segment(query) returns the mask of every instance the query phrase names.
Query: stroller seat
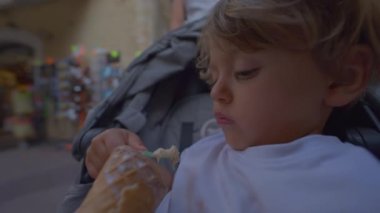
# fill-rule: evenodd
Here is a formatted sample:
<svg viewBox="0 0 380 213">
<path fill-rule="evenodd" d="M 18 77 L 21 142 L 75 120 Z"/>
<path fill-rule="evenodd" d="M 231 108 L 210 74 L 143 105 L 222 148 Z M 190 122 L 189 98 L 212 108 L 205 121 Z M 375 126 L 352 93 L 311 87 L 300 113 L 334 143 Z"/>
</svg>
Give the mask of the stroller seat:
<svg viewBox="0 0 380 213">
<path fill-rule="evenodd" d="M 348 108 L 334 110 L 330 119 L 327 123 L 326 127 L 324 131 L 325 134 L 334 135 L 338 137 L 343 141 L 348 141 L 353 144 L 361 146 L 365 148 L 375 155 L 380 160 L 380 84 L 369 88 L 363 98 L 354 105 Z"/>
</svg>

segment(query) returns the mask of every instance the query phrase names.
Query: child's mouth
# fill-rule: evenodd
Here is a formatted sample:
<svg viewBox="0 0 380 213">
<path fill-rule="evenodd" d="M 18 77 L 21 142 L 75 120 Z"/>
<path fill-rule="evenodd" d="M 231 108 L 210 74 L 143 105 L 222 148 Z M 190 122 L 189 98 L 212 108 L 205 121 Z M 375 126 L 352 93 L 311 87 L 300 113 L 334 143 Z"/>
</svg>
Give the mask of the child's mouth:
<svg viewBox="0 0 380 213">
<path fill-rule="evenodd" d="M 216 114 L 215 112 L 215 117 L 218 124 L 221 125 L 229 125 L 233 123 L 233 120 L 224 115 L 224 114 L 217 112 Z"/>
</svg>

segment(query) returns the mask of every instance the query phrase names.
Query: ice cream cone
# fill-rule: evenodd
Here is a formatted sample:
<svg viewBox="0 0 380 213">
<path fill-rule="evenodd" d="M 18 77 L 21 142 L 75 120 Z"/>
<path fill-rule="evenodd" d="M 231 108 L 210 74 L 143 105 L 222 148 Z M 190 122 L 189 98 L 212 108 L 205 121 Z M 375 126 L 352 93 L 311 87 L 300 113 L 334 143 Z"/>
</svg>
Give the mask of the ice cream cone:
<svg viewBox="0 0 380 213">
<path fill-rule="evenodd" d="M 92 188 L 77 212 L 81 213 L 94 212 L 119 212 L 148 213 L 153 212 L 169 188 L 165 183 L 162 177 L 158 167 L 153 161 L 128 147 L 124 146 L 116 149 L 108 160 L 98 176 Z"/>
</svg>

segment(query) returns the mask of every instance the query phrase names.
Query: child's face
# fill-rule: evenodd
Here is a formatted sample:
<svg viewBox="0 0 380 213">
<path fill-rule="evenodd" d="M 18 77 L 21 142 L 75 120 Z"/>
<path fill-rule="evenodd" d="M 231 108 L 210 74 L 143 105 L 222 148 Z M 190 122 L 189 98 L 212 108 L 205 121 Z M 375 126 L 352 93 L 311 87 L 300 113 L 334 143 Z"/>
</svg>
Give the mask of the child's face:
<svg viewBox="0 0 380 213">
<path fill-rule="evenodd" d="M 241 150 L 254 145 L 272 144 L 289 142 L 305 135 L 321 132 L 331 110 L 324 102 L 330 81 L 328 76 L 324 74 L 313 60 L 309 52 L 294 52 L 270 48 L 250 53 L 245 53 L 234 48 L 222 49 L 211 47 L 209 69 L 214 83 L 211 91 L 216 119 L 224 132 L 228 143 L 235 149 Z"/>
</svg>

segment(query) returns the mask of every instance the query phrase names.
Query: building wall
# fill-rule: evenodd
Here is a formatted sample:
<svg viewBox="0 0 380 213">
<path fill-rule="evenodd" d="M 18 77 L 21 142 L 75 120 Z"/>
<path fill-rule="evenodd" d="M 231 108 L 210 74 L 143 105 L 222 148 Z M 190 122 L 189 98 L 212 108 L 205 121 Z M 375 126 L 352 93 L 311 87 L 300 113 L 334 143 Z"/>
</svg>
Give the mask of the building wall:
<svg viewBox="0 0 380 213">
<path fill-rule="evenodd" d="M 82 45 L 88 50 L 95 48 L 103 48 L 111 50 L 120 50 L 122 53 L 122 64 L 127 65 L 134 57 L 136 53 L 143 50 L 166 31 L 168 18 L 168 8 L 169 0 L 52 0 L 50 2 L 38 5 L 18 8 L 0 12 L 0 27 L 16 27 L 33 33 L 39 37 L 43 42 L 45 55 L 60 58 L 67 56 L 70 52 L 70 45 Z"/>
</svg>

